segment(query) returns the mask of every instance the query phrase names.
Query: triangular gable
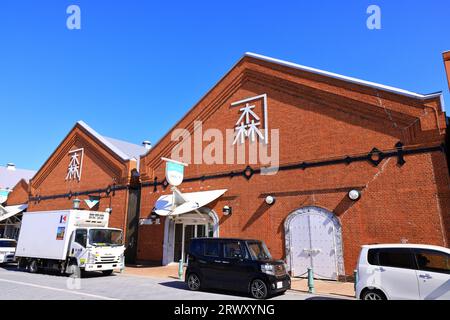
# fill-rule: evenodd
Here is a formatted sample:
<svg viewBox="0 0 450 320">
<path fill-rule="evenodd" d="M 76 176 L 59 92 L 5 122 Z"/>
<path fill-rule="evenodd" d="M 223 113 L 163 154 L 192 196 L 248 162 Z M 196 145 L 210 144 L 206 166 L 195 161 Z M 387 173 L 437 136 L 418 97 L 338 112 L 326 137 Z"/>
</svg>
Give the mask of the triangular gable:
<svg viewBox="0 0 450 320">
<path fill-rule="evenodd" d="M 159 166 L 161 156 L 167 156 L 176 143 L 170 140 L 172 131 L 176 128 L 183 128 L 193 132 L 194 121 L 198 120 L 205 121 L 217 110 L 226 99 L 239 89 L 243 82 L 266 79 L 274 88 L 293 92 L 303 90 L 302 95 L 308 88 L 308 92 L 313 92 L 309 97 L 304 93 L 305 99 L 311 99 L 325 104 L 329 100 L 337 101 L 339 106 L 347 106 L 349 101 L 356 107 L 352 112 L 356 113 L 361 112 L 366 118 L 371 118 L 375 121 L 385 121 L 387 112 L 392 120 L 400 124 L 418 123 L 409 130 L 439 130 L 439 134 L 444 134 L 445 118 L 442 111 L 443 101 L 442 93 L 420 94 L 409 91 L 320 70 L 252 53 L 246 53 L 200 100 L 158 141 L 149 153 L 141 158 L 141 174 L 146 178 L 145 168 L 154 168 Z M 423 115 L 425 107 L 432 109 L 436 112 L 428 112 L 426 120 Z"/>
<path fill-rule="evenodd" d="M 75 140 L 79 139 L 85 143 L 91 146 L 97 157 L 107 164 L 111 171 L 117 176 L 126 177 L 130 175 L 130 170 L 136 167 L 136 160 L 130 157 L 105 138 L 82 121 L 78 121 L 39 170 L 31 181 L 32 188 L 37 188 L 52 170 L 67 153 L 69 152 L 73 145 Z"/>
</svg>

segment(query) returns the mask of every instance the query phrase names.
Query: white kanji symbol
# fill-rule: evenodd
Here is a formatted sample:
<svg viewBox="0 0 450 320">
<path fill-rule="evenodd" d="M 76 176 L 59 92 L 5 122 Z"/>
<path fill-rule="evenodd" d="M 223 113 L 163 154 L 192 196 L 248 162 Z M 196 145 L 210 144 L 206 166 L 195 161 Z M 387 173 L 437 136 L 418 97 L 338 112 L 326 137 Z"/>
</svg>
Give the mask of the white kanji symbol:
<svg viewBox="0 0 450 320">
<path fill-rule="evenodd" d="M 233 142 L 233 145 L 236 144 L 236 143 L 240 137 L 240 143 L 243 144 L 246 136 L 247 136 L 247 126 L 243 123 L 241 123 L 241 125 L 235 128 L 236 132 L 236 134 L 235 138 Z"/>
<path fill-rule="evenodd" d="M 255 123 L 253 119 L 249 125 L 248 124 L 247 136 L 250 137 L 250 138 L 253 143 L 255 140 L 255 132 L 259 137 L 259 138 L 263 140 L 264 138 L 263 134 L 261 132 L 258 128 L 257 126 L 261 125 L 260 124 L 260 122 Z"/>
<path fill-rule="evenodd" d="M 237 140 L 242 144 L 244 143 L 245 137 L 249 137 L 253 143 L 255 140 L 255 135 L 258 135 L 260 139 L 264 140 L 264 136 L 258 127 L 261 125 L 260 119 L 258 115 L 252 110 L 256 107 L 247 103 L 245 107 L 240 109 L 242 113 L 240 117 L 236 123 L 235 132 L 236 130 L 236 135 L 233 144 L 236 144 Z"/>
<path fill-rule="evenodd" d="M 71 180 L 77 178 L 75 179 L 80 180 L 80 163 L 78 157 L 78 152 L 77 154 L 76 152 L 72 154 L 68 169 L 68 174 L 67 172 L 66 180 Z"/>
</svg>

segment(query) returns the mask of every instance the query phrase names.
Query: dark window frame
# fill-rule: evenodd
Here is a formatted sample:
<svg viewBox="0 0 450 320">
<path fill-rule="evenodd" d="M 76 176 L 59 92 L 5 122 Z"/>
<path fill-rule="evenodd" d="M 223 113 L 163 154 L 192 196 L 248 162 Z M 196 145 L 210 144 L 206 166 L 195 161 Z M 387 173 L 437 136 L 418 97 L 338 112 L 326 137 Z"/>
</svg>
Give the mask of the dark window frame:
<svg viewBox="0 0 450 320">
<path fill-rule="evenodd" d="M 205 257 L 216 258 L 220 258 L 221 256 L 221 247 L 222 247 L 220 242 L 218 241 L 205 240 L 204 248 L 203 253 Z M 215 244 L 217 247 L 218 248 L 217 255 L 211 255 L 207 254 L 207 246 L 210 244 Z"/>
<path fill-rule="evenodd" d="M 243 259 L 244 255 L 244 251 L 245 249 L 243 248 L 242 241 L 238 240 L 234 241 L 227 241 L 222 243 L 221 249 L 222 257 L 226 259 L 239 259 L 239 257 L 229 257 L 225 255 L 225 246 L 231 244 L 237 244 L 239 248 L 240 254 Z"/>
<path fill-rule="evenodd" d="M 87 246 L 88 238 L 87 229 L 76 229 L 75 231 L 74 242 L 80 245 L 84 248 L 88 247 Z M 81 232 L 79 231 L 84 232 L 84 236 L 85 236 L 84 240 L 84 244 L 81 243 L 77 241 L 77 236 L 78 232 Z"/>
<path fill-rule="evenodd" d="M 377 261 L 379 266 L 383 267 L 392 268 L 402 269 L 411 270 L 418 270 L 418 268 L 414 253 L 412 249 L 413 248 L 404 248 L 393 247 L 389 248 L 378 248 L 379 250 L 377 253 L 377 257 L 376 261 Z M 389 251 L 393 252 L 396 251 L 403 251 L 408 252 L 411 266 L 409 267 L 400 266 L 396 266 L 384 264 L 381 261 L 380 257 L 380 253 L 386 252 L 390 252 Z"/>
<path fill-rule="evenodd" d="M 421 252 L 429 253 L 447 256 L 448 261 L 450 261 L 450 255 L 444 252 L 432 249 L 419 248 L 415 248 L 413 251 L 413 253 L 416 265 L 417 265 L 417 270 L 425 272 L 432 272 L 446 274 L 450 274 L 450 269 L 445 272 L 446 271 L 439 271 L 431 269 L 425 269 L 421 268 L 418 260 L 417 259 L 417 254 Z"/>
</svg>

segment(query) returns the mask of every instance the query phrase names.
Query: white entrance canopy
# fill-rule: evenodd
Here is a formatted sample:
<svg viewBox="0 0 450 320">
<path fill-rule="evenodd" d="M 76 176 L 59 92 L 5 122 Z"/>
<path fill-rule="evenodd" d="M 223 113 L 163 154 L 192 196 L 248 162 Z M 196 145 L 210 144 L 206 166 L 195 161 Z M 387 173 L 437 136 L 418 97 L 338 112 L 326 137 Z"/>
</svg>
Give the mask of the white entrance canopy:
<svg viewBox="0 0 450 320">
<path fill-rule="evenodd" d="M 19 213 L 20 213 L 27 209 L 28 205 L 26 204 L 21 204 L 23 205 L 8 206 L 4 207 L 0 205 L 0 222 L 12 217 Z"/>
<path fill-rule="evenodd" d="M 198 192 L 188 193 L 181 193 L 178 189 L 174 187 L 173 189 L 173 194 L 165 195 L 162 196 L 156 201 L 154 211 L 157 214 L 161 216 L 167 216 L 178 215 L 194 211 L 212 202 L 217 199 L 225 193 L 228 189 L 215 190 Z"/>
</svg>

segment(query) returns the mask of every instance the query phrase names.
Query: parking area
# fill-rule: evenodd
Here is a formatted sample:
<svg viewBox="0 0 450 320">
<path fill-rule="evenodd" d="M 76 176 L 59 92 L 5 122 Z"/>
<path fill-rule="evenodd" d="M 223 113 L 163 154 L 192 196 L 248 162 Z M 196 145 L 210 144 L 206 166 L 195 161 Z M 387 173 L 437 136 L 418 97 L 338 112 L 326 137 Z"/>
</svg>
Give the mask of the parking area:
<svg viewBox="0 0 450 320">
<path fill-rule="evenodd" d="M 188 289 L 184 282 L 175 278 L 165 277 L 156 277 L 134 274 L 130 271 L 121 274 L 116 273 L 111 276 L 104 276 L 100 273 L 92 273 L 81 279 L 77 279 L 57 274 L 32 274 L 17 270 L 14 265 L 0 267 L 0 300 L 19 300 L 23 299 L 40 300 L 147 300 L 243 300 L 252 299 L 239 293 L 217 291 L 193 292 Z M 292 290 L 289 290 L 286 294 L 270 298 L 276 300 L 296 300 L 321 299 L 325 300 L 334 299 L 349 299 L 348 297 L 333 295 L 319 294 L 313 295 Z"/>
</svg>

